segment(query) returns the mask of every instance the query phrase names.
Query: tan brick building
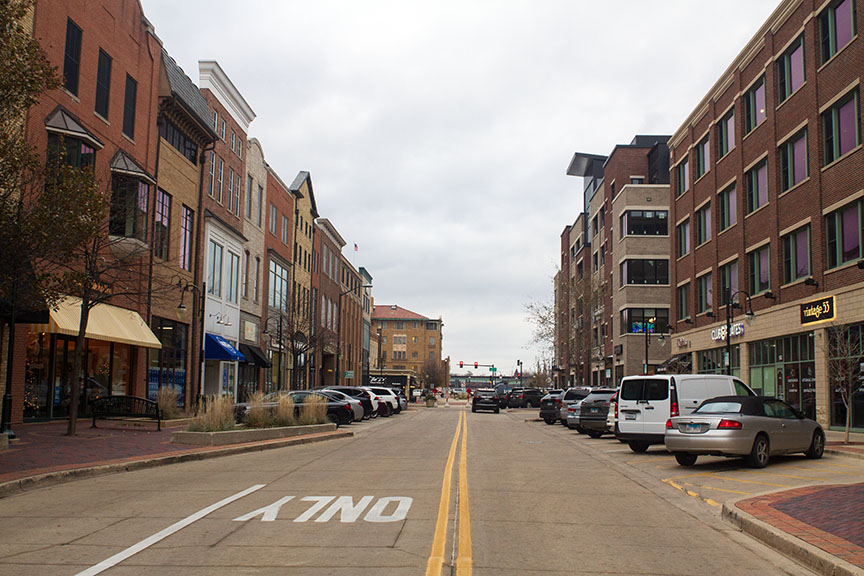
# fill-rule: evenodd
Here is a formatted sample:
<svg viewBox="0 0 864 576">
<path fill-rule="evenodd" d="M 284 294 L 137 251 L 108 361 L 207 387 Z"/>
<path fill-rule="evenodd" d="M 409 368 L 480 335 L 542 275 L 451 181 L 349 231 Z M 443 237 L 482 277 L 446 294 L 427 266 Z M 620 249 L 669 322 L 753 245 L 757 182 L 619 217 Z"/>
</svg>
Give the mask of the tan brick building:
<svg viewBox="0 0 864 576">
<path fill-rule="evenodd" d="M 375 305 L 372 312 L 372 329 L 380 333 L 379 371 L 383 373 L 381 377 L 372 370 L 371 381 L 375 383 L 400 386 L 409 394 L 409 388 L 425 385 L 424 366 L 427 362 L 437 363 L 446 379 L 448 367 L 442 359 L 442 351 L 443 323 L 441 318 L 434 320 L 395 305 Z"/>
</svg>

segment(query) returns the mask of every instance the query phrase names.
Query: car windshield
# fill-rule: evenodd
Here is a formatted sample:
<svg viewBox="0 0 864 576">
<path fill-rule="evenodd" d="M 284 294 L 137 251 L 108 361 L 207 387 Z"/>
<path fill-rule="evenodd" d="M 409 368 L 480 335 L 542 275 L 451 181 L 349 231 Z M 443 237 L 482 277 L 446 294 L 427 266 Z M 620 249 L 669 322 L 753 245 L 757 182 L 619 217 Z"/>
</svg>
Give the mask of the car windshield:
<svg viewBox="0 0 864 576">
<path fill-rule="evenodd" d="M 721 414 L 740 413 L 742 406 L 739 402 L 708 402 L 699 407 L 694 413 L 707 414 Z"/>
</svg>

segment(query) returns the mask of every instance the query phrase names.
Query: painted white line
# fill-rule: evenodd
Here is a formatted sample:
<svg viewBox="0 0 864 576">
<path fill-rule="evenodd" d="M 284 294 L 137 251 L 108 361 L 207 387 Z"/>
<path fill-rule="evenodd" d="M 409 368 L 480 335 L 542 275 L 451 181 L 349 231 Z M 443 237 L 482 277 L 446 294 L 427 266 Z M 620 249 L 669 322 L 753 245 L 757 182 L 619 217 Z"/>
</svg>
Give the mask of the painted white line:
<svg viewBox="0 0 864 576">
<path fill-rule="evenodd" d="M 264 487 L 264 483 L 251 487 L 234 495 L 220 501 L 178 522 L 96 565 L 75 575 L 77 576 L 95 576 L 127 559 L 197 521 L 211 513 L 235 501 Z"/>
</svg>

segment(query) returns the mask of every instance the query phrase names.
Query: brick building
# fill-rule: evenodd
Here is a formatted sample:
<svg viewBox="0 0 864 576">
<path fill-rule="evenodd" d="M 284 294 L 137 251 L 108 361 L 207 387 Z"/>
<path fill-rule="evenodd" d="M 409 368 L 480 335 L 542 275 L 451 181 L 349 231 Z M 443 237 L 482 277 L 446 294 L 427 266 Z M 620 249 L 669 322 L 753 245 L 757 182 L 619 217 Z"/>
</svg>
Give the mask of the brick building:
<svg viewBox="0 0 864 576">
<path fill-rule="evenodd" d="M 443 323 L 441 319 L 434 320 L 395 305 L 374 305 L 372 312 L 372 326 L 378 335 L 379 343 L 378 357 L 379 361 L 378 370 L 373 371 L 370 379 L 373 384 L 399 386 L 411 398 L 410 389 L 423 385 L 424 364 L 428 361 L 439 363 L 445 377 L 449 374 L 449 366 L 442 359 L 442 351 Z"/>
<path fill-rule="evenodd" d="M 674 353 L 688 356 L 694 371 L 737 373 L 759 393 L 779 396 L 827 426 L 845 423 L 845 409 L 831 383 L 830 327 L 852 327 L 857 342 L 864 319 L 864 209 L 864 153 L 861 145 L 860 76 L 864 59 L 864 47 L 857 35 L 864 17 L 860 0 L 783 0 L 670 139 L 674 263 L 670 268 L 673 297 Z M 864 428 L 864 395 L 858 394 L 853 406 L 854 426 Z M 810 314 L 821 305 L 834 311 L 829 317 Z"/>
</svg>

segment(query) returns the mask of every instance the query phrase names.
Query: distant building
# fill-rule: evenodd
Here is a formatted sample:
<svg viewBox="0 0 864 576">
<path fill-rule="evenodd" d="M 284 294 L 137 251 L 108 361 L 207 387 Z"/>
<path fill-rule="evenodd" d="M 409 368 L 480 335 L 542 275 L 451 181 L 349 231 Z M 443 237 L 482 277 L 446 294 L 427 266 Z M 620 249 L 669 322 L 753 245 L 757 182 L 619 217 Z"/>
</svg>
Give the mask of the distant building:
<svg viewBox="0 0 864 576">
<path fill-rule="evenodd" d="M 395 305 L 375 305 L 371 315 L 372 327 L 380 334 L 379 367 L 380 376 L 373 371 L 370 378 L 373 384 L 380 383 L 402 387 L 409 395 L 409 388 L 425 384 L 427 376 L 424 372 L 424 366 L 428 366 L 427 362 L 436 365 L 443 379 L 440 385 L 446 383 L 449 366 L 442 359 L 442 333 L 443 323 L 441 319 L 434 320 Z"/>
</svg>

